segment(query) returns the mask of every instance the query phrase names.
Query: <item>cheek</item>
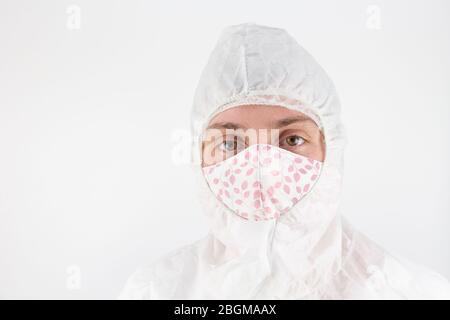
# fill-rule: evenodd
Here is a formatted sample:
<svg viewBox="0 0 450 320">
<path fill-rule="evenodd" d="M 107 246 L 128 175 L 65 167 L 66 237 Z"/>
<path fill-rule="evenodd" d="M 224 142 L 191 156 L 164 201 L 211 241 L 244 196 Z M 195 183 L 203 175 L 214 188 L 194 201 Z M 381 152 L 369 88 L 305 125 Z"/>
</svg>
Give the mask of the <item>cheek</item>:
<svg viewBox="0 0 450 320">
<path fill-rule="evenodd" d="M 208 150 L 204 148 L 202 152 L 202 167 L 210 166 L 211 165 L 215 164 L 214 158 L 213 157 L 211 153 L 211 150 L 207 151 Z"/>
<path fill-rule="evenodd" d="M 213 165 L 226 159 L 226 154 L 217 149 L 214 145 L 208 145 L 203 148 L 202 153 L 202 167 L 205 167 Z"/>
<path fill-rule="evenodd" d="M 326 150 L 322 135 L 320 137 L 316 143 L 315 146 L 315 156 L 314 158 L 315 160 L 323 162 L 325 158 L 325 150 Z"/>
<path fill-rule="evenodd" d="M 204 144 L 202 148 L 201 157 L 202 161 L 201 166 L 204 167 L 208 166 L 213 164 L 211 158 L 211 156 L 208 156 L 208 152 L 207 151 L 208 149 Z"/>
<path fill-rule="evenodd" d="M 307 146 L 305 146 L 305 154 L 303 154 L 303 155 L 315 160 L 322 162 L 324 161 L 325 155 L 325 145 L 322 139 L 323 138 L 319 138 L 314 141 L 309 142 Z"/>
</svg>

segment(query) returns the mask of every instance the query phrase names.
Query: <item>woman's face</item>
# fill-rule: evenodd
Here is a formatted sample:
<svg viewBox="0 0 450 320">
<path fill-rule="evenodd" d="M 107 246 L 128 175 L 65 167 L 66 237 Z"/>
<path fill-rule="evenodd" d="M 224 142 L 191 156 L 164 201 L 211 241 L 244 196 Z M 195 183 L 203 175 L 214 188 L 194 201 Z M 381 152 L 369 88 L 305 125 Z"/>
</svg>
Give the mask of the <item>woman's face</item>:
<svg viewBox="0 0 450 320">
<path fill-rule="evenodd" d="M 300 155 L 323 162 L 325 155 L 325 147 L 323 135 L 314 121 L 303 113 L 282 107 L 261 105 L 248 105 L 231 108 L 220 113 L 213 118 L 209 124 L 205 133 L 202 148 L 203 152 L 202 163 L 203 167 L 215 164 L 237 154 L 252 144 L 261 143 L 274 145 Z"/>
</svg>

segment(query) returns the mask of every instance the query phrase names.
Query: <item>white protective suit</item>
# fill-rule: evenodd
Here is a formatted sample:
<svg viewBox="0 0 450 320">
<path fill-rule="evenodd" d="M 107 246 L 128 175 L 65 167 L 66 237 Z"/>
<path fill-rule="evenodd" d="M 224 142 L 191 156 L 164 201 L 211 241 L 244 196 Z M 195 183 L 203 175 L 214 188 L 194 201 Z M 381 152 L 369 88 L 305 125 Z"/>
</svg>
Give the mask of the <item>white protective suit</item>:
<svg viewBox="0 0 450 320">
<path fill-rule="evenodd" d="M 176 250 L 150 265 L 139 268 L 129 279 L 118 299 L 450 299 L 450 286 L 448 281 L 437 273 L 390 254 L 353 228 L 339 213 L 339 204 L 343 171 L 344 131 L 340 119 L 340 103 L 332 82 L 324 71 L 306 51 L 285 30 L 254 24 L 241 24 L 228 27 L 222 33 L 201 76 L 194 99 L 192 114 L 192 130 L 194 138 L 193 154 L 201 201 L 209 221 L 210 231 L 205 238 Z M 216 198 L 205 181 L 199 160 L 202 135 L 209 122 L 217 113 L 232 107 L 249 104 L 281 106 L 300 111 L 318 120 L 325 138 L 326 154 L 320 177 L 309 194 L 279 218 L 259 221 L 246 220 L 233 213 Z"/>
</svg>

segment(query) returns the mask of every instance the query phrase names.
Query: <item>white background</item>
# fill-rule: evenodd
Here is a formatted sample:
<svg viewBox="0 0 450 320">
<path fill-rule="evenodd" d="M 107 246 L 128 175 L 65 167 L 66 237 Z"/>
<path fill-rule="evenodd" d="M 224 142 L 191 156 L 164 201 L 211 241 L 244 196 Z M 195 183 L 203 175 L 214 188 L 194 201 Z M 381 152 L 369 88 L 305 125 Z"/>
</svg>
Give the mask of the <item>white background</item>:
<svg viewBox="0 0 450 320">
<path fill-rule="evenodd" d="M 149 262 L 169 251 L 204 236 L 208 228 L 193 193 L 194 182 L 188 165 L 176 165 L 172 160 L 172 150 L 177 143 L 172 134 L 188 130 L 190 106 L 199 76 L 222 28 L 232 24 L 253 22 L 287 29 L 318 61 L 334 80 L 341 98 L 349 141 L 346 157 L 345 193 L 342 212 L 359 228 L 387 249 L 450 277 L 450 111 L 450 3 L 444 0 L 402 1 L 158 1 L 0 1 L 0 298 L 116 298 L 127 278 L 137 265 Z M 81 13 L 78 27 L 77 9 Z"/>
</svg>

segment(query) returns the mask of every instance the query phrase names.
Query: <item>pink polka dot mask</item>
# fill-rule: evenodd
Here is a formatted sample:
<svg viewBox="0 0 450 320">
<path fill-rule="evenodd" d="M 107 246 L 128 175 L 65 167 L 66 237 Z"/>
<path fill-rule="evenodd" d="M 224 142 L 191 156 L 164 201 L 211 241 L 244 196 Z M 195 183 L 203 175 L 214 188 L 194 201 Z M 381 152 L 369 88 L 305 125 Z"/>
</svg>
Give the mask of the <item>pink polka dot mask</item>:
<svg viewBox="0 0 450 320">
<path fill-rule="evenodd" d="M 266 144 L 254 144 L 235 155 L 218 163 L 203 168 L 203 172 L 209 186 L 216 197 L 226 206 L 240 217 L 257 221 L 275 219 L 287 212 L 305 196 L 311 190 L 321 171 L 322 162 L 305 157 L 275 146 Z"/>
</svg>

